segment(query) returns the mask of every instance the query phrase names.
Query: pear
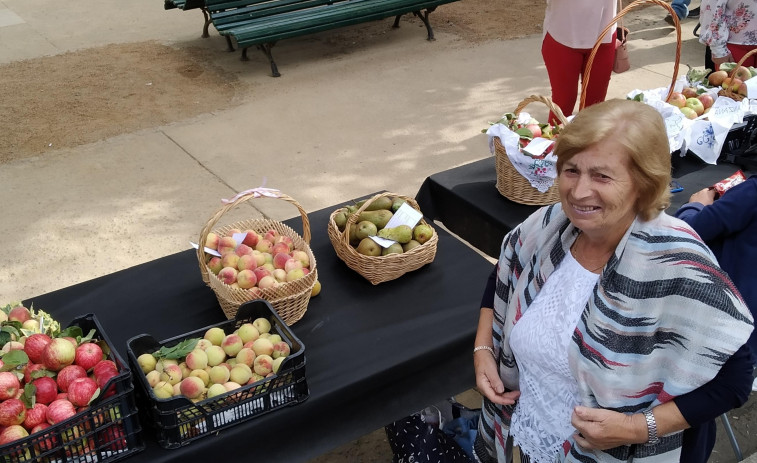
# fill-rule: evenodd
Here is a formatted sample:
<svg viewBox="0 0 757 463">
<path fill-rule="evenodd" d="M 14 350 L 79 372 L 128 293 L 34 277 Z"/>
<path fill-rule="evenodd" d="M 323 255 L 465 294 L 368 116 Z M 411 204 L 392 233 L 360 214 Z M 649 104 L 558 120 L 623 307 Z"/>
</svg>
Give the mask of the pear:
<svg viewBox="0 0 757 463">
<path fill-rule="evenodd" d="M 355 226 L 356 230 L 355 235 L 356 239 L 361 240 L 370 236 L 376 236 L 378 231 L 376 226 L 373 222 L 367 221 L 361 221 Z"/>
<path fill-rule="evenodd" d="M 361 240 L 356 249 L 358 253 L 369 256 L 380 256 L 382 248 L 374 241 L 370 238 L 365 238 Z"/>
<path fill-rule="evenodd" d="M 401 198 L 396 198 L 392 203 L 392 204 L 391 208 L 392 212 L 395 212 L 407 201 Z"/>
<path fill-rule="evenodd" d="M 346 208 L 342 208 L 338 210 L 334 216 L 334 221 L 340 231 L 343 231 L 345 227 L 348 215 Z"/>
<path fill-rule="evenodd" d="M 414 240 L 411 240 L 407 243 L 402 245 L 403 251 L 403 252 L 407 252 L 421 245 L 418 241 Z"/>
<path fill-rule="evenodd" d="M 392 206 L 392 199 L 386 196 L 383 196 L 376 199 L 366 206 L 365 211 L 390 210 Z M 362 206 L 367 200 L 362 200 L 355 203 L 358 208 Z"/>
<path fill-rule="evenodd" d="M 356 236 L 357 229 L 357 225 L 353 223 L 350 227 L 349 232 L 349 241 L 350 245 L 354 246 L 358 245 L 360 241 Z"/>
<path fill-rule="evenodd" d="M 429 225 L 421 224 L 416 226 L 413 230 L 413 239 L 417 241 L 421 244 L 423 244 L 429 240 L 433 235 L 433 229 Z"/>
<path fill-rule="evenodd" d="M 393 214 L 390 210 L 377 210 L 375 211 L 365 211 L 361 213 L 358 218 L 359 221 L 367 220 L 375 224 L 378 230 L 384 228 L 391 218 Z"/>
<path fill-rule="evenodd" d="M 410 226 L 406 225 L 398 225 L 400 226 L 389 228 L 384 228 L 378 231 L 378 236 L 387 239 L 391 240 L 396 241 L 401 244 L 409 242 L 413 237 L 413 230 Z"/>
<path fill-rule="evenodd" d="M 399 243 L 394 243 L 387 248 L 383 248 L 381 254 L 383 256 L 391 254 L 401 254 L 403 253 L 403 249 L 401 244 Z"/>
</svg>

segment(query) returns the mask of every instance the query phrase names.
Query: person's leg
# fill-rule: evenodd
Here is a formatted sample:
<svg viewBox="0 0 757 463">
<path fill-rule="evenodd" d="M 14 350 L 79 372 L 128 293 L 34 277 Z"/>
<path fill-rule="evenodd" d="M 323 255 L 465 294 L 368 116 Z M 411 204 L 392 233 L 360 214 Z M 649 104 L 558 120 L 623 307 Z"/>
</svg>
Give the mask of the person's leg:
<svg viewBox="0 0 757 463">
<path fill-rule="evenodd" d="M 691 1 L 692 0 L 673 0 L 670 5 L 676 14 L 679 19 L 685 19 L 688 15 L 688 7 Z"/>
<path fill-rule="evenodd" d="M 551 99 L 561 109 L 565 116 L 572 115 L 577 98 L 579 77 L 583 64 L 583 56 L 581 51 L 562 45 L 556 41 L 547 32 L 542 45 L 542 54 L 550 82 L 552 94 Z M 550 113 L 550 121 L 552 122 L 553 117 Z"/>
<path fill-rule="evenodd" d="M 746 53 L 757 47 L 753 45 L 744 45 L 732 44 L 728 43 L 727 46 L 732 55 L 735 63 L 736 62 L 740 61 Z M 742 65 L 746 67 L 751 66 L 757 66 L 757 53 L 749 57 L 745 61 Z"/>
<path fill-rule="evenodd" d="M 598 49 L 593 61 L 586 91 L 585 106 L 587 107 L 605 100 L 612 72 L 615 55 L 615 38 L 616 34 L 613 34 L 613 40 L 609 43 L 603 43 Z M 584 54 L 584 58 L 582 66 L 582 79 L 584 72 L 583 72 L 589 57 L 591 50 L 583 50 Z"/>
</svg>

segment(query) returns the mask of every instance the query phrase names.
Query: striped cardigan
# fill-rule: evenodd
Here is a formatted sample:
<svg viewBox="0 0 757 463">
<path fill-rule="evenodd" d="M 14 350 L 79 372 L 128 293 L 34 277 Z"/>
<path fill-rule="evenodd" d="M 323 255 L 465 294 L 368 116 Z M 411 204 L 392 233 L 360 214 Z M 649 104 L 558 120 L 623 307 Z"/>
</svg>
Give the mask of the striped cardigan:
<svg viewBox="0 0 757 463">
<path fill-rule="evenodd" d="M 568 354 L 570 368 L 579 385 L 580 403 L 585 406 L 608 409 L 629 414 L 641 412 L 698 388 L 713 378 L 723 364 L 747 339 L 752 330 L 752 317 L 736 288 L 720 268 L 711 252 L 692 229 L 682 221 L 663 213 L 646 223 L 636 219 L 627 231 L 607 263 L 573 333 Z M 494 304 L 493 343 L 501 379 L 509 390 L 518 390 L 519 374 L 517 364 L 509 345 L 510 332 L 569 249 L 578 233 L 558 204 L 540 209 L 505 237 L 500 255 Z M 658 445 L 627 445 L 604 451 L 587 451 L 579 448 L 571 438 L 564 444 L 565 454 L 558 462 L 606 462 L 633 461 L 639 463 L 678 462 L 682 432 L 661 437 Z M 514 406 L 499 407 L 485 399 L 475 448 L 479 461 L 511 462 L 511 441 L 508 437 L 510 419 Z"/>
</svg>

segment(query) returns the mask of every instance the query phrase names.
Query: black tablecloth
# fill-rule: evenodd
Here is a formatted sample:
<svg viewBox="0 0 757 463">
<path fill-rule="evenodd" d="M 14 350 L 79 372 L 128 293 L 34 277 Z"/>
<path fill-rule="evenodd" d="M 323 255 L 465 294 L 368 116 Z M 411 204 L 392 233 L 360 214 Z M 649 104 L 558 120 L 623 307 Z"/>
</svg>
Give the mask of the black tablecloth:
<svg viewBox="0 0 757 463">
<path fill-rule="evenodd" d="M 309 459 L 435 402 L 468 389 L 475 384 L 471 354 L 478 315 L 478 304 L 492 265 L 448 233 L 437 229 L 440 237 L 435 262 L 392 281 L 373 286 L 337 258 L 326 234 L 328 216 L 335 207 L 309 214 L 313 238 L 311 244 L 316 260 L 323 293 L 312 300 L 304 317 L 291 327 L 305 346 L 307 382 L 311 392 L 306 402 L 261 416 L 175 450 L 160 449 L 148 426 L 143 425 L 148 448 L 128 461 L 237 461 L 241 459 L 291 462 Z M 112 342 L 125 360 L 127 339 L 146 332 L 161 340 L 225 320 L 213 292 L 202 282 L 195 252 L 189 250 L 25 301 L 53 314 L 64 325 L 82 313 L 95 313 Z M 300 217 L 286 222 L 301 233 Z"/>
<path fill-rule="evenodd" d="M 538 209 L 538 207 L 519 204 L 509 200 L 500 194 L 496 188 L 495 160 L 493 156 L 429 176 L 422 184 L 415 198 L 425 216 L 441 222 L 451 231 L 488 255 L 497 258 L 504 235 Z M 736 172 L 739 168 L 732 164 L 723 163 L 716 165 L 709 165 L 691 155 L 685 157 L 673 156 L 673 176 L 685 188 L 682 192 L 674 193 L 668 213 L 673 214 L 679 207 L 687 202 L 690 195 Z"/>
</svg>

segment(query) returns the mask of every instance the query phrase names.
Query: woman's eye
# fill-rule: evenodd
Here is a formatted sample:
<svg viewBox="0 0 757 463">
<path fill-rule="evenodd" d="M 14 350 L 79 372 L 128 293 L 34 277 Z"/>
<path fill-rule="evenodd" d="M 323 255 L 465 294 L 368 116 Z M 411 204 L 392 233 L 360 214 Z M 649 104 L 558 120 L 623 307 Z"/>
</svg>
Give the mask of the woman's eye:
<svg viewBox="0 0 757 463">
<path fill-rule="evenodd" d="M 562 171 L 566 174 L 571 175 L 577 175 L 578 172 L 577 169 L 573 168 L 566 168 Z"/>
<path fill-rule="evenodd" d="M 597 180 L 604 181 L 608 181 L 612 178 L 604 174 L 598 173 L 597 173 L 593 175 Z"/>
</svg>

